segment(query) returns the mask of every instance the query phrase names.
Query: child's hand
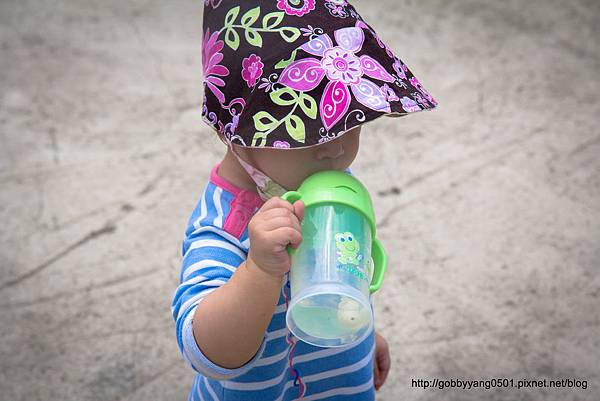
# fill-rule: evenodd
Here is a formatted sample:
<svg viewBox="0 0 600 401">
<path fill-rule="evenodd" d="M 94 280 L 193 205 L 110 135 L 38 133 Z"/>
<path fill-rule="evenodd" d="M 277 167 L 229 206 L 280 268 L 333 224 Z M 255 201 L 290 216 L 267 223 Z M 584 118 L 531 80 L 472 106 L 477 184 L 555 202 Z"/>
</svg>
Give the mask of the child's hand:
<svg viewBox="0 0 600 401">
<path fill-rule="evenodd" d="M 300 223 L 304 215 L 304 205 L 302 201 L 296 201 L 293 205 L 277 196 L 268 200 L 252 218 L 248 226 L 250 242 L 250 247 L 248 258 L 262 270 L 270 275 L 280 279 L 291 269 L 291 259 L 286 246 L 290 245 L 294 248 L 298 247 L 302 240 Z"/>
</svg>

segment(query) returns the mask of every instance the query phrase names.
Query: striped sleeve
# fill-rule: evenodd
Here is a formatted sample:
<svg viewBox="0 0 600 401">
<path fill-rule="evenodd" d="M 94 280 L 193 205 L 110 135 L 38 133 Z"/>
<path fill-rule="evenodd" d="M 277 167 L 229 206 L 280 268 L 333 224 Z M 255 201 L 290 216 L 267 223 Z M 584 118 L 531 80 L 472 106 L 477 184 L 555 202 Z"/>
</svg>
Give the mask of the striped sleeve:
<svg viewBox="0 0 600 401">
<path fill-rule="evenodd" d="M 253 364 L 263 353 L 266 343 L 266 336 L 263 340 L 257 353 L 249 362 L 238 368 L 230 369 L 219 366 L 208 359 L 199 348 L 193 335 L 192 324 L 195 311 L 199 303 L 209 294 L 227 282 L 241 263 L 246 259 L 246 254 L 241 248 L 226 238 L 226 233 L 222 233 L 220 228 L 203 226 L 187 234 L 183 242 L 182 250 L 183 258 L 179 285 L 174 294 L 171 311 L 176 324 L 176 332 L 178 344 L 185 360 L 195 371 L 207 377 L 217 380 L 228 380 L 243 374 L 252 368 Z"/>
</svg>

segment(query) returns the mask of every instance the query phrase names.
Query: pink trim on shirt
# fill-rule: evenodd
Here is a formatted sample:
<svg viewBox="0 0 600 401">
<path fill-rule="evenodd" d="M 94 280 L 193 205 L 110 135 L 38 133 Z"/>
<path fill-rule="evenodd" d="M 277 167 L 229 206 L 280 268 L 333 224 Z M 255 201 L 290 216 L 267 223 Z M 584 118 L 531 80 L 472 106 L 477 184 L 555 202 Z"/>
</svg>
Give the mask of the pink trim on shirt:
<svg viewBox="0 0 600 401">
<path fill-rule="evenodd" d="M 240 239 L 247 225 L 257 209 L 261 207 L 264 202 L 256 192 L 239 187 L 217 174 L 220 162 L 212 168 L 210 176 L 210 181 L 217 186 L 233 194 L 234 198 L 231 204 L 230 210 L 224 222 L 223 229 L 237 238 Z"/>
</svg>

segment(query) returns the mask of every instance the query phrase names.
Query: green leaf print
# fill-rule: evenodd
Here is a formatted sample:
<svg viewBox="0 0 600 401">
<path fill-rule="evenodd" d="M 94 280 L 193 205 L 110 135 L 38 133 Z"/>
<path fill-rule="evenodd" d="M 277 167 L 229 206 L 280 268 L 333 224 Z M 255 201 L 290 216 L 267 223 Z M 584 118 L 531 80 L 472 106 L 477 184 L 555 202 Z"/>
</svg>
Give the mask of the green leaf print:
<svg viewBox="0 0 600 401">
<path fill-rule="evenodd" d="M 283 106 L 287 106 L 295 104 L 298 102 L 298 96 L 296 92 L 292 89 L 285 86 L 281 88 L 271 92 L 270 95 L 272 101 L 277 104 Z M 288 98 L 284 98 L 285 94 L 290 96 Z"/>
<path fill-rule="evenodd" d="M 305 131 L 305 125 L 301 117 L 294 114 L 298 106 L 308 118 L 315 119 L 317 116 L 317 103 L 313 97 L 303 92 L 298 92 L 286 86 L 282 87 L 272 91 L 270 95 L 271 100 L 276 104 L 282 106 L 293 106 L 289 112 L 282 119 L 278 120 L 269 113 L 265 111 L 259 111 L 253 117 L 255 127 L 257 131 L 253 138 L 253 146 L 265 146 L 268 135 L 282 124 L 284 124 L 288 135 L 297 142 L 304 143 L 306 134 Z M 255 145 L 258 143 L 262 143 L 262 145 Z"/>
<path fill-rule="evenodd" d="M 258 6 L 246 12 L 241 18 L 241 26 L 244 27 L 250 27 L 258 18 L 260 14 L 260 6 Z"/>
<path fill-rule="evenodd" d="M 260 147 L 264 147 L 266 143 L 267 133 L 260 132 L 256 132 L 252 140 L 251 146 Z"/>
<path fill-rule="evenodd" d="M 294 27 L 281 27 L 280 29 L 279 27 L 279 32 L 283 39 L 287 41 L 289 43 L 293 42 L 299 37 L 301 33 L 300 30 Z"/>
<path fill-rule="evenodd" d="M 238 33 L 232 28 L 230 28 L 226 31 L 225 36 L 225 42 L 228 46 L 234 50 L 236 50 L 239 46 L 240 41 Z"/>
<path fill-rule="evenodd" d="M 295 140 L 300 143 L 304 143 L 305 139 L 305 127 L 304 123 L 301 118 L 295 115 L 291 114 L 285 118 L 285 123 L 286 129 L 289 135 Z"/>
<path fill-rule="evenodd" d="M 286 67 L 290 64 L 295 61 L 295 59 L 298 49 L 296 49 L 291 53 L 291 57 L 289 59 L 285 60 L 285 59 L 280 61 L 275 65 L 275 69 L 282 69 Z"/>
<path fill-rule="evenodd" d="M 232 26 L 239 13 L 240 7 L 241 6 L 237 6 L 228 11 L 225 17 L 224 28 L 226 28 Z"/>
<path fill-rule="evenodd" d="M 270 29 L 275 27 L 280 24 L 284 17 L 284 12 L 282 11 L 280 12 L 272 12 L 268 14 L 265 15 L 262 20 L 262 27 L 265 29 Z M 269 21 L 274 19 L 274 22 Z"/>
<path fill-rule="evenodd" d="M 277 27 L 282 21 L 284 17 L 284 12 L 272 12 L 266 15 L 262 19 L 262 27 L 252 26 L 260 18 L 260 6 L 255 7 L 245 12 L 240 19 L 240 25 L 233 24 L 240 13 L 240 5 L 228 11 L 225 17 L 224 25 L 219 31 L 219 33 L 225 31 L 225 43 L 231 48 L 236 51 L 239 46 L 239 35 L 235 29 L 243 29 L 245 39 L 251 46 L 262 47 L 263 40 L 260 32 L 279 33 L 286 42 L 294 42 L 300 35 L 300 30 L 294 27 Z"/>
<path fill-rule="evenodd" d="M 265 111 L 260 111 L 253 116 L 255 128 L 260 131 L 270 130 L 275 126 L 279 125 L 279 121 L 269 113 Z"/>
<path fill-rule="evenodd" d="M 317 113 L 317 104 L 314 98 L 302 92 L 298 100 L 298 103 L 303 112 L 311 119 L 316 119 Z"/>
<path fill-rule="evenodd" d="M 259 33 L 254 29 L 250 28 L 249 28 L 245 30 L 245 37 L 247 42 L 252 45 L 258 47 L 262 47 L 263 40 Z"/>
</svg>

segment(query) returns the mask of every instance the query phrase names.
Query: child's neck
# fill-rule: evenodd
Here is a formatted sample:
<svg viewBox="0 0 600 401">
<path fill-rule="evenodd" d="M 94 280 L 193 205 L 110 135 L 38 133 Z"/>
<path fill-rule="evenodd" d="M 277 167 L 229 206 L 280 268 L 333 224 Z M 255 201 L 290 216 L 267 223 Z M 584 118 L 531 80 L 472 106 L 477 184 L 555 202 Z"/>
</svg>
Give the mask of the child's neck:
<svg viewBox="0 0 600 401">
<path fill-rule="evenodd" d="M 240 188 L 256 192 L 256 184 L 243 168 L 229 147 L 218 169 L 217 174 L 228 181 Z"/>
</svg>

